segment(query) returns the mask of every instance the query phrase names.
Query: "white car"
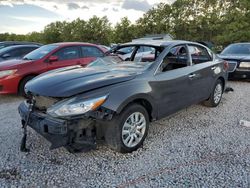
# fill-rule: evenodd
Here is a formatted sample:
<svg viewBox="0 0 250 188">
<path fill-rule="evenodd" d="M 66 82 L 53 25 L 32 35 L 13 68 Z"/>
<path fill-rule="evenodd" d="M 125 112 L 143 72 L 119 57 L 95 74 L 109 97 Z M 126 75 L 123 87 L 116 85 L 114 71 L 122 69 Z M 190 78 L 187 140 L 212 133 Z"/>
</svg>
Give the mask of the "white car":
<svg viewBox="0 0 250 188">
<path fill-rule="evenodd" d="M 154 48 L 153 48 L 146 46 L 141 46 L 137 51 L 135 58 L 135 60 L 138 59 L 142 58 L 144 55 L 148 55 L 149 54 L 154 53 Z M 120 50 L 122 50 L 123 53 L 124 51 L 124 55 L 119 55 L 123 60 L 127 61 L 129 60 L 131 56 L 134 51 L 135 48 L 128 47 Z"/>
</svg>

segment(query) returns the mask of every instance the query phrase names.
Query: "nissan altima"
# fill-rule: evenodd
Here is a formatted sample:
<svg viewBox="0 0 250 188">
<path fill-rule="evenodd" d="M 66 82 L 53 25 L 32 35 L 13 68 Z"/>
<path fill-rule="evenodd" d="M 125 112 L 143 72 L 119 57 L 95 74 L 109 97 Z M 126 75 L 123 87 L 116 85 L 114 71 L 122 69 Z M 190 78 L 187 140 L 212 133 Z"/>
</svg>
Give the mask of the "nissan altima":
<svg viewBox="0 0 250 188">
<path fill-rule="evenodd" d="M 88 67 L 75 66 L 58 69 L 38 76 L 26 84 L 25 90 L 29 98 L 19 105 L 19 112 L 21 116 L 24 135 L 21 144 L 21 151 L 27 151 L 26 145 L 27 131 L 28 125 L 52 143 L 51 148 L 65 147 L 70 151 L 87 151 L 96 147 L 100 140 L 104 140 L 113 149 L 121 153 L 131 152 L 142 146 L 148 132 L 150 122 L 158 120 L 190 105 L 202 102 L 205 106 L 216 107 L 220 103 L 227 80 L 227 74 L 228 66 L 227 62 L 219 58 L 209 49 L 201 44 L 185 41 L 174 41 L 151 40 L 138 43 L 129 43 L 118 46 L 110 51 L 108 55 L 113 56 L 111 63 L 107 57 L 99 58 Z M 117 51 L 127 47 L 133 47 L 132 57 L 127 61 L 123 61 L 119 58 L 114 58 Z M 149 56 L 135 58 L 139 49 L 146 46 L 154 49 L 154 54 Z"/>
</svg>

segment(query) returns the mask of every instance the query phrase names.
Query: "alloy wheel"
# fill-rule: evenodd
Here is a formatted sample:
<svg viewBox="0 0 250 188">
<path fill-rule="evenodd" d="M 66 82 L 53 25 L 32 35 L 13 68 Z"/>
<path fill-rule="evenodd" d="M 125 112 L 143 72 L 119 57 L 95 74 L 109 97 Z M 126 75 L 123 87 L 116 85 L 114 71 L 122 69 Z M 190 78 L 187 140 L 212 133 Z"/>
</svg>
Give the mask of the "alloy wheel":
<svg viewBox="0 0 250 188">
<path fill-rule="evenodd" d="M 134 112 L 128 117 L 124 124 L 122 128 L 122 138 L 123 144 L 127 147 L 131 148 L 137 146 L 145 135 L 146 127 L 146 119 L 142 113 L 138 112 Z"/>
</svg>

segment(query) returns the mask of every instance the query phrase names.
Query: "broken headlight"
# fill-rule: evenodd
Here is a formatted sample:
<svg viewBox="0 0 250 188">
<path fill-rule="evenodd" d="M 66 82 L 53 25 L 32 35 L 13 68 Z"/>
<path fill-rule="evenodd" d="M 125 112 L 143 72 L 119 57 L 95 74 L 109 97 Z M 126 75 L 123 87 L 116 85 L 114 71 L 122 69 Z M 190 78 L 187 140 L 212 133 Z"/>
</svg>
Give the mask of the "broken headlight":
<svg viewBox="0 0 250 188">
<path fill-rule="evenodd" d="M 104 96 L 95 98 L 94 98 L 86 100 L 86 99 L 81 100 L 74 98 L 64 101 L 58 103 L 47 109 L 47 113 L 51 115 L 51 116 L 58 117 L 72 116 L 79 115 L 83 114 L 89 111 L 94 110 L 101 106 L 105 101 L 107 99 L 107 95 Z"/>
</svg>

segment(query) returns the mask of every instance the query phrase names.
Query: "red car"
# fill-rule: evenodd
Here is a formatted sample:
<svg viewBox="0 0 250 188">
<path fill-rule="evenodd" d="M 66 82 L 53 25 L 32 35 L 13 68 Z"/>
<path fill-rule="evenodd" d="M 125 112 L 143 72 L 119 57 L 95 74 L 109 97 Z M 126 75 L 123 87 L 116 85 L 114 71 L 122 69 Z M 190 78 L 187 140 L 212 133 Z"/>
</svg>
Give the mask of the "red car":
<svg viewBox="0 0 250 188">
<path fill-rule="evenodd" d="M 23 59 L 19 60 L 12 60 L 8 61 L 0 62 L 0 94 L 16 94 L 25 95 L 24 88 L 25 84 L 30 80 L 36 76 L 40 74 L 50 70 L 68 66 L 79 65 L 84 66 L 88 64 L 93 61 L 97 57 L 102 57 L 107 50 L 97 45 L 86 43 L 76 43 L 68 42 L 66 43 L 58 43 L 46 45 L 39 48 L 26 55 Z"/>
</svg>

